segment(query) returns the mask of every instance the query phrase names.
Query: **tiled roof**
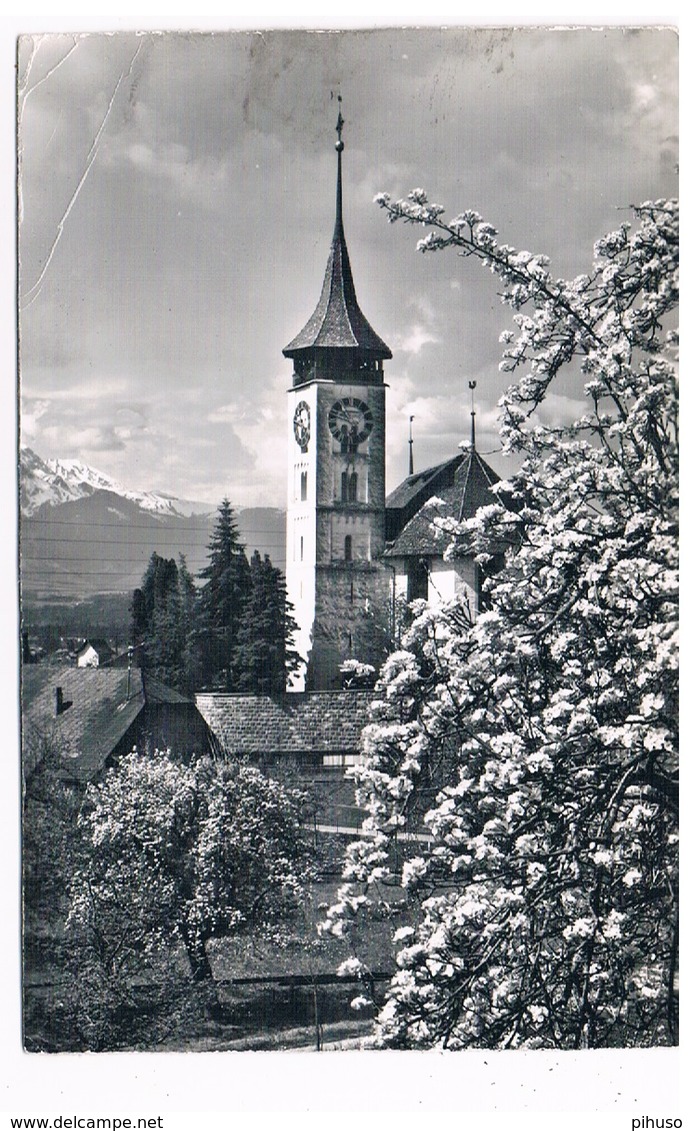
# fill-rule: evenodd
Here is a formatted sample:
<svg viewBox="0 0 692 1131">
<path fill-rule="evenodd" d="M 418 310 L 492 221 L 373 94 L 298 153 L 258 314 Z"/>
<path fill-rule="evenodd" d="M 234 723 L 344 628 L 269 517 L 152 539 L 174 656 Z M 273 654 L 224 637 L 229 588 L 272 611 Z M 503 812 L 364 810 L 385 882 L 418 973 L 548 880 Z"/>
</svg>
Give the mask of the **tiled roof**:
<svg viewBox="0 0 692 1131">
<path fill-rule="evenodd" d="M 386 536 L 388 541 L 397 537 L 405 525 L 428 499 L 434 494 L 439 495 L 443 489 L 453 485 L 456 471 L 466 457 L 467 453 L 462 453 L 449 460 L 411 475 L 404 480 L 387 496 L 385 504 L 386 512 Z"/>
<path fill-rule="evenodd" d="M 356 295 L 342 221 L 341 188 L 341 153 L 339 153 L 337 184 L 336 218 L 333 236 L 320 298 L 315 310 L 305 326 L 283 351 L 284 356 L 292 357 L 303 351 L 318 348 L 336 348 L 357 349 L 377 358 L 387 359 L 392 357 L 390 349 L 373 329 L 360 309 Z"/>
<path fill-rule="evenodd" d="M 444 487 L 429 495 L 393 542 L 387 548 L 385 557 L 403 557 L 414 556 L 429 557 L 442 556 L 451 539 L 435 522 L 435 518 L 450 518 L 464 520 L 473 517 L 481 507 L 497 502 L 497 498 L 490 488 L 501 479 L 474 449 L 459 456 L 452 485 Z M 440 465 L 430 471 L 438 473 L 449 465 Z"/>
<path fill-rule="evenodd" d="M 24 666 L 22 670 L 22 743 L 25 775 L 33 771 L 49 748 L 54 749 L 70 760 L 69 767 L 71 775 L 82 781 L 87 781 L 102 767 L 108 757 L 125 735 L 146 704 L 140 670 L 132 669 L 128 696 L 128 673 L 125 669 L 68 667 L 39 664 Z M 56 714 L 56 691 L 61 690 L 64 709 Z"/>
<path fill-rule="evenodd" d="M 202 693 L 196 695 L 197 707 L 223 750 L 232 755 L 296 754 L 312 752 L 335 753 L 358 751 L 361 731 L 367 722 L 369 706 L 375 696 L 374 691 L 356 690 L 342 690 L 333 692 L 291 693 L 276 699 L 266 696 Z"/>
<path fill-rule="evenodd" d="M 500 481 L 500 476 L 478 454 L 474 449 L 467 454 L 468 458 L 457 470 L 451 503 L 455 509 L 455 517 L 460 521 L 473 517 L 481 507 L 494 504 L 498 501 L 497 495 L 490 489 Z"/>
<path fill-rule="evenodd" d="M 143 674 L 143 682 L 146 702 L 150 705 L 159 704 L 177 705 L 188 704 L 192 705 L 194 701 L 191 697 L 182 694 L 176 690 L 164 684 L 147 674 Z"/>
</svg>

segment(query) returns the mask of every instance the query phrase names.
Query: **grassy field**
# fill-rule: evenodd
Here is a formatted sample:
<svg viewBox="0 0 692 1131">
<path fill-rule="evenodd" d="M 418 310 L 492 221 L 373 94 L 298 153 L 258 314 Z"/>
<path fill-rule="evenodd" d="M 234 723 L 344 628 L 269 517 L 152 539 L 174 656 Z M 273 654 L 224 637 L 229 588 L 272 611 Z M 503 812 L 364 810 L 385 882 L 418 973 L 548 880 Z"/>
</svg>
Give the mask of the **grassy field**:
<svg viewBox="0 0 692 1131">
<path fill-rule="evenodd" d="M 190 979 L 184 952 L 177 945 L 156 956 L 139 978 L 127 986 L 108 984 L 91 969 L 79 970 L 76 978 L 59 924 L 29 941 L 25 953 L 25 1046 L 28 1051 L 63 1051 L 120 1049 L 209 1051 L 216 1050 L 361 1047 L 371 1033 L 374 1010 L 371 1006 L 355 1012 L 350 1003 L 370 991 L 380 1003 L 394 965 L 391 940 L 396 921 L 375 919 L 359 930 L 354 949 L 375 977 L 365 985 L 335 977 L 339 966 L 353 951 L 346 940 L 318 934 L 317 924 L 336 895 L 337 884 L 316 884 L 304 915 L 281 929 L 273 939 L 240 937 L 217 940 L 208 945 L 219 1005 L 211 1014 Z"/>
</svg>

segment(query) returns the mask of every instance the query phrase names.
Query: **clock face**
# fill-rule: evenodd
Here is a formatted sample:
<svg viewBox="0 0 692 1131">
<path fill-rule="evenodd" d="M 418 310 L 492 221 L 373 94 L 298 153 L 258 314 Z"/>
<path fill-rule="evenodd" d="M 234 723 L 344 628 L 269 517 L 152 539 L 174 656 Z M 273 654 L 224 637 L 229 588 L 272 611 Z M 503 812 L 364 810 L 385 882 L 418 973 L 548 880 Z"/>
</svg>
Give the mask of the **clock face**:
<svg viewBox="0 0 692 1131">
<path fill-rule="evenodd" d="M 294 435 L 297 443 L 301 448 L 302 451 L 306 451 L 310 437 L 310 409 L 306 401 L 300 401 L 297 406 L 294 414 L 293 423 Z"/>
<path fill-rule="evenodd" d="M 373 428 L 373 414 L 366 403 L 358 399 L 350 397 L 345 397 L 333 403 L 330 409 L 328 419 L 329 429 L 334 437 L 350 446 L 356 446 L 366 440 Z"/>
</svg>

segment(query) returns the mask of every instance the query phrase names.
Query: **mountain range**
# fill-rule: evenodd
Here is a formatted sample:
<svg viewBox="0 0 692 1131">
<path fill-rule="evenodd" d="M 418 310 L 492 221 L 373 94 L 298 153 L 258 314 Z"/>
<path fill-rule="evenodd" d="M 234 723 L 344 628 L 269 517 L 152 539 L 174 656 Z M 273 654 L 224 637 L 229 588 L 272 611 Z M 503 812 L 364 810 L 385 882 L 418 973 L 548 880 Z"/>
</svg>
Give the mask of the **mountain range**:
<svg viewBox="0 0 692 1131">
<path fill-rule="evenodd" d="M 19 469 L 20 505 L 21 513 L 25 516 L 31 516 L 43 506 L 57 506 L 90 496 L 99 491 L 105 491 L 133 502 L 142 509 L 157 514 L 178 516 L 209 513 L 212 509 L 208 504 L 186 501 L 162 492 L 140 492 L 127 489 L 111 477 L 75 459 L 42 460 L 31 448 L 23 447 L 20 451 Z"/>
<path fill-rule="evenodd" d="M 142 492 L 126 489 L 110 477 L 77 460 L 43 460 L 29 448 L 20 449 L 20 568 L 24 599 L 85 598 L 98 594 L 131 592 L 139 583 L 153 551 L 169 558 L 184 554 L 190 571 L 196 575 L 208 560 L 207 548 L 216 513 L 208 504 L 181 499 L 164 492 Z M 235 513 L 240 536 L 249 556 L 255 548 L 269 555 L 275 566 L 285 569 L 285 512 L 278 508 L 238 508 Z"/>
</svg>

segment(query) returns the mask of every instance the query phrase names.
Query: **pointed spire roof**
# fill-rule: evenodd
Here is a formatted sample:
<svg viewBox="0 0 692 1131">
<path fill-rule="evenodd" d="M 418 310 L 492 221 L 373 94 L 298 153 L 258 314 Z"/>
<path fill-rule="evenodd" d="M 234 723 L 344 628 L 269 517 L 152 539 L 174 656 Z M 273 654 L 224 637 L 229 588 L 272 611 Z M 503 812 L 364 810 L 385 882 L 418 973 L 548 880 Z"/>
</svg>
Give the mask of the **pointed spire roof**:
<svg viewBox="0 0 692 1131">
<path fill-rule="evenodd" d="M 294 357 L 302 352 L 321 348 L 359 350 L 374 358 L 387 359 L 392 357 L 390 349 L 372 328 L 360 309 L 356 295 L 343 226 L 342 207 L 342 153 L 344 146 L 341 136 L 343 121 L 340 108 L 337 125 L 338 141 L 335 146 L 337 153 L 336 215 L 333 236 L 320 298 L 314 312 L 302 330 L 282 351 L 285 357 Z"/>
</svg>

